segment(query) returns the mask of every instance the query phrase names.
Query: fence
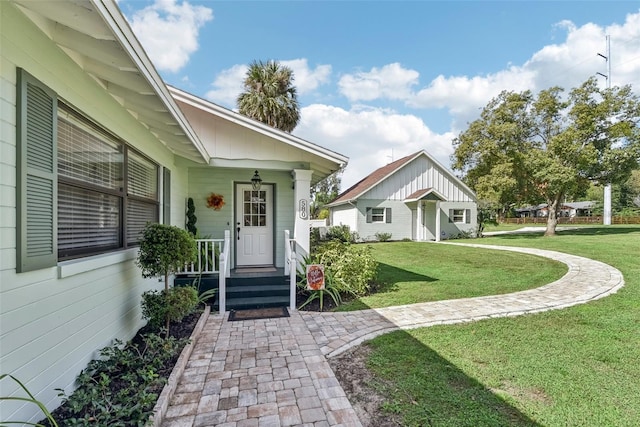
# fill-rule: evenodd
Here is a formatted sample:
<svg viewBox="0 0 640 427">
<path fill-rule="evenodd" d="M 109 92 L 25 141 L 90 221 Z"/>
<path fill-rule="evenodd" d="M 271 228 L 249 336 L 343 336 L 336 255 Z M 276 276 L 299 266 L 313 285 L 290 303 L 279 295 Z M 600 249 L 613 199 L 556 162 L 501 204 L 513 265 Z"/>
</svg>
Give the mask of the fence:
<svg viewBox="0 0 640 427">
<path fill-rule="evenodd" d="M 590 216 L 586 217 L 558 217 L 558 224 L 603 224 L 603 220 L 601 216 Z M 522 218 L 506 218 L 500 221 L 501 223 L 514 224 L 547 224 L 547 217 L 524 217 Z M 640 216 L 612 216 L 612 224 L 640 224 Z"/>
</svg>

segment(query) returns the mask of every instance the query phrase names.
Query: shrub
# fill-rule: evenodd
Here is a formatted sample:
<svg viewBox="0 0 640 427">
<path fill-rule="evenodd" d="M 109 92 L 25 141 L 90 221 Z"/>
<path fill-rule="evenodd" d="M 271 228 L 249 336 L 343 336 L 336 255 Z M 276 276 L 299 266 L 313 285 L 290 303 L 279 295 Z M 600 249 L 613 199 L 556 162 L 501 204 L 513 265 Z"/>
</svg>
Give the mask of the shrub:
<svg viewBox="0 0 640 427">
<path fill-rule="evenodd" d="M 148 291 L 142 294 L 142 312 L 143 318 L 147 320 L 152 327 L 157 328 L 161 328 L 163 323 L 168 321 L 179 322 L 194 310 L 199 303 L 198 290 L 192 286 L 179 286 L 167 290 L 157 291 Z"/>
<path fill-rule="evenodd" d="M 351 232 L 349 225 L 338 225 L 336 226 L 332 226 L 328 228 L 326 236 L 326 240 L 337 240 L 344 243 L 355 243 L 359 238 L 358 232 Z"/>
<path fill-rule="evenodd" d="M 392 236 L 392 233 L 380 232 L 376 232 L 375 235 L 376 239 L 381 242 L 386 242 L 390 240 Z"/>
<path fill-rule="evenodd" d="M 196 236 L 198 232 L 196 225 L 197 221 L 197 218 L 195 214 L 195 205 L 193 200 L 190 196 L 187 201 L 187 205 L 186 220 L 187 218 L 186 226 L 187 230 L 192 236 Z"/>
<path fill-rule="evenodd" d="M 100 350 L 100 358 L 90 362 L 87 368 L 81 372 L 77 379 L 77 389 L 70 395 L 59 389 L 59 396 L 63 398 L 63 405 L 53 413 L 65 418 L 66 425 L 83 426 L 107 426 L 112 425 L 143 426 L 147 424 L 165 380 L 165 367 L 169 361 L 176 358 L 189 340 L 172 338 L 164 339 L 155 334 L 143 335 L 141 343 L 129 343 L 125 345 L 117 339 L 113 345 Z"/>
<path fill-rule="evenodd" d="M 197 254 L 196 244 L 194 238 L 186 231 L 174 226 L 154 223 L 148 223 L 144 229 L 140 245 L 138 257 L 136 263 L 142 270 L 142 277 L 160 277 L 164 276 L 165 282 L 165 289 L 168 289 L 168 276 L 176 271 L 187 263 L 195 261 Z"/>
<path fill-rule="evenodd" d="M 314 258 L 316 262 L 325 265 L 337 286 L 344 292 L 359 296 L 365 295 L 369 292 L 370 286 L 376 276 L 377 268 L 377 263 L 372 255 L 370 246 L 354 245 L 337 241 L 333 241 L 320 246 Z"/>
<path fill-rule="evenodd" d="M 342 302 L 342 293 L 346 292 L 346 290 L 341 288 L 339 284 L 333 278 L 329 271 L 326 271 L 325 276 L 325 288 L 317 290 L 307 290 L 306 285 L 306 275 L 303 275 L 302 279 L 297 283 L 298 288 L 305 292 L 309 293 L 308 299 L 297 308 L 301 309 L 310 303 L 319 298 L 319 306 L 321 313 L 323 310 L 323 304 L 325 295 L 329 296 L 333 301 L 336 306 L 340 305 Z M 301 268 L 306 271 L 306 263 L 301 265 Z"/>
</svg>

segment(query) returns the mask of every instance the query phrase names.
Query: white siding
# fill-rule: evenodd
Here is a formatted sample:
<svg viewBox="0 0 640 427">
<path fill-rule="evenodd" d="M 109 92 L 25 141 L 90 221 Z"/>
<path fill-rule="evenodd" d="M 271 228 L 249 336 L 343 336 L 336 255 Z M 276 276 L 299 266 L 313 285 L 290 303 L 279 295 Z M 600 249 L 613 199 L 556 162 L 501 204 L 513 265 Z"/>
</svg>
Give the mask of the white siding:
<svg viewBox="0 0 640 427">
<path fill-rule="evenodd" d="M 330 226 L 348 225 L 351 231 L 357 231 L 357 217 L 358 213 L 356 207 L 349 204 L 345 204 L 343 205 L 332 207 L 330 211 L 331 215 Z"/>
<path fill-rule="evenodd" d="M 100 348 L 110 344 L 114 338 L 130 339 L 142 324 L 139 305 L 140 296 L 145 290 L 163 286 L 156 280 L 144 280 L 134 263 L 135 249 L 66 263 L 60 279 L 58 267 L 16 274 L 16 131 L 15 127 L 16 67 L 22 67 L 57 92 L 61 98 L 162 165 L 170 168 L 172 173 L 172 222 L 181 226 L 184 222 L 183 202 L 188 176 L 174 167 L 174 155 L 158 144 L 151 134 L 47 38 L 42 35 L 12 4 L 2 1 L 0 5 L 1 28 L 0 51 L 0 275 L 0 364 L 2 372 L 15 375 L 50 409 L 60 404 L 55 388 L 70 390 L 76 377 Z M 3 419 L 36 420 L 42 417 L 34 406 L 2 401 L 0 411 Z M 0 382 L 0 396 L 22 394 L 9 380 Z"/>
<path fill-rule="evenodd" d="M 452 174 L 435 163 L 431 161 L 424 155 L 420 155 L 391 176 L 381 182 L 360 197 L 359 199 L 404 201 L 410 195 L 416 191 L 423 189 L 432 188 L 441 194 L 449 201 L 454 201 L 465 202 L 474 200 L 473 195 L 463 187 L 458 184 Z"/>
<path fill-rule="evenodd" d="M 235 205 L 234 182 L 245 183 L 249 182 L 254 173 L 254 169 L 231 169 L 204 167 L 194 167 L 189 169 L 189 192 L 188 197 L 193 197 L 196 208 L 195 214 L 198 219 L 196 225 L 201 236 L 209 236 L 213 238 L 222 238 L 226 229 L 230 230 L 234 237 Z M 264 184 L 274 184 L 275 246 L 275 262 L 278 267 L 284 267 L 284 230 L 290 230 L 293 234 L 294 224 L 294 194 L 291 184 L 291 171 L 279 171 L 259 170 L 260 175 Z M 206 206 L 206 197 L 213 192 L 224 195 L 225 205 L 221 210 L 217 211 L 210 209 Z M 234 249 L 235 239 L 232 237 L 232 266 L 235 262 Z"/>
<path fill-rule="evenodd" d="M 391 233 L 391 240 L 412 239 L 412 213 L 410 208 L 403 202 L 388 200 L 358 200 L 357 205 L 357 217 L 358 227 L 356 231 L 358 232 L 360 239 L 367 241 L 372 240 L 376 240 L 375 233 Z M 391 223 L 382 223 L 378 222 L 366 223 L 366 216 L 367 208 L 391 208 L 392 216 Z"/>
<path fill-rule="evenodd" d="M 254 159 L 302 163 L 314 161 L 314 156 L 308 152 L 294 147 L 250 129 L 237 123 L 213 115 L 177 100 L 180 107 L 189 119 L 190 123 L 202 141 L 210 155 L 215 158 L 224 159 Z"/>
</svg>

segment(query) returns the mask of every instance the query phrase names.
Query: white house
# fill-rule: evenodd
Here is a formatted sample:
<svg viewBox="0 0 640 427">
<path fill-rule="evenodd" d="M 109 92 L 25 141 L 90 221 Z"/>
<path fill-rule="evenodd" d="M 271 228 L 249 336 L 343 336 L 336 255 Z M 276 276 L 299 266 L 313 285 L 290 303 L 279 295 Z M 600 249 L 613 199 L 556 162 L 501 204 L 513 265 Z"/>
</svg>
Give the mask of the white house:
<svg viewBox="0 0 640 427">
<path fill-rule="evenodd" d="M 143 279 L 134 262 L 139 233 L 149 220 L 185 227 L 185 199 L 194 198 L 200 233 L 221 239 L 226 229 L 233 233 L 229 249 L 232 268 L 247 265 L 283 267 L 285 246 L 284 230 L 291 230 L 301 248 L 308 248 L 308 212 L 309 186 L 346 164 L 346 157 L 256 122 L 164 84 L 114 0 L 27 1 L 0 1 L 0 372 L 15 375 L 51 410 L 59 404 L 56 387 L 71 391 L 76 375 L 115 338 L 129 340 L 142 325 L 139 298 L 144 291 L 163 287 L 157 280 Z M 35 421 L 43 417 L 33 405 L 2 401 L 0 405 L 1 420 Z M 22 395 L 17 386 L 9 381 L 0 382 L 0 396 Z M 213 193 L 219 194 L 226 203 L 218 210 L 207 208 L 207 198 Z M 257 171 L 262 182 L 259 191 L 247 187 Z"/>
<path fill-rule="evenodd" d="M 330 209 L 330 225 L 347 225 L 364 240 L 374 240 L 376 233 L 391 233 L 391 240 L 411 239 L 417 241 L 439 240 L 466 233 L 476 234 L 477 226 L 477 206 L 475 193 L 450 171 L 439 163 L 425 151 L 420 151 L 397 160 L 376 170 L 348 189 L 327 205 Z"/>
</svg>

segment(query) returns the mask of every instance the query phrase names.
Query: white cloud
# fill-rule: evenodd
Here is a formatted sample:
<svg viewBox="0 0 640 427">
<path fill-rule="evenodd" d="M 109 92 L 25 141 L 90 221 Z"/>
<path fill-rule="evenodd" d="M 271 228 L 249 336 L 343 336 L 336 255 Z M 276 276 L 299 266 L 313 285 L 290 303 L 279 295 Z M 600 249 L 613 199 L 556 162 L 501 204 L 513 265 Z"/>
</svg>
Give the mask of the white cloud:
<svg viewBox="0 0 640 427">
<path fill-rule="evenodd" d="M 452 117 L 453 128 L 458 130 L 477 117 L 482 108 L 494 97 L 504 90 L 516 91 L 531 90 L 535 92 L 556 85 L 568 90 L 579 85 L 598 72 L 606 73 L 606 63 L 597 53 L 606 54 L 605 35 L 611 35 L 612 84 L 616 85 L 635 84 L 636 90 L 640 83 L 640 13 L 628 14 L 624 23 L 601 27 L 591 23 L 578 27 L 570 21 L 562 21 L 556 24 L 556 29 L 567 32 L 563 42 L 548 45 L 536 52 L 522 65 L 508 65 L 505 69 L 490 74 L 474 76 L 457 75 L 449 76 L 440 75 L 417 91 L 412 90 L 420 78 L 417 71 L 403 68 L 399 63 L 388 64 L 380 68 L 373 68 L 370 72 L 345 75 L 339 83 L 341 93 L 351 100 L 371 101 L 378 99 L 401 100 L 410 108 L 421 109 L 443 108 L 448 110 Z"/>
<path fill-rule="evenodd" d="M 243 89 L 243 81 L 245 77 L 247 69 L 247 65 L 234 65 L 234 66 L 219 73 L 215 78 L 212 84 L 213 88 L 206 93 L 205 98 L 215 103 L 223 105 L 233 109 L 236 105 L 236 99 Z"/>
<path fill-rule="evenodd" d="M 281 65 L 287 66 L 292 69 L 294 76 L 294 81 L 293 83 L 297 90 L 298 94 L 302 95 L 315 91 L 320 85 L 328 83 L 333 68 L 329 65 L 319 65 L 314 68 L 310 68 L 306 58 L 300 58 L 302 59 L 286 60 L 280 61 Z"/>
<path fill-rule="evenodd" d="M 345 155 L 351 158 L 343 176 L 342 185 L 343 190 L 347 188 L 374 170 L 394 160 L 422 149 L 426 150 L 445 166 L 449 166 L 449 157 L 452 151 L 451 141 L 455 135 L 448 132 L 441 135 L 433 132 L 416 116 L 399 114 L 388 110 L 357 107 L 348 110 L 328 105 L 315 104 L 301 109 L 301 121 L 293 134 Z"/>
<path fill-rule="evenodd" d="M 338 83 L 341 93 L 351 101 L 368 101 L 380 98 L 395 99 L 405 99 L 411 96 L 411 88 L 418 83 L 419 72 L 404 68 L 398 63 L 393 63 L 384 66 L 379 69 L 375 67 L 369 72 L 361 72 L 354 74 L 349 74 L 342 76 Z"/>
<path fill-rule="evenodd" d="M 156 0 L 153 4 L 135 12 L 130 20 L 132 28 L 157 68 L 162 71 L 177 72 L 186 65 L 190 57 L 198 48 L 198 35 L 201 27 L 213 18 L 212 10 L 203 6 L 193 6 L 185 1 L 178 3 L 174 0 Z"/>
<path fill-rule="evenodd" d="M 207 92 L 205 97 L 213 102 L 221 104 L 231 108 L 235 107 L 237 97 L 243 90 L 243 83 L 248 66 L 246 65 L 235 65 L 230 68 L 222 71 L 216 76 L 212 84 L 213 89 Z M 285 60 L 279 61 L 281 65 L 287 66 L 292 69 L 294 76 L 294 80 L 293 85 L 297 88 L 298 95 L 302 95 L 310 93 L 314 91 L 321 85 L 328 83 L 331 73 L 331 65 L 319 65 L 314 68 L 309 67 L 306 57 L 301 59 Z"/>
</svg>

